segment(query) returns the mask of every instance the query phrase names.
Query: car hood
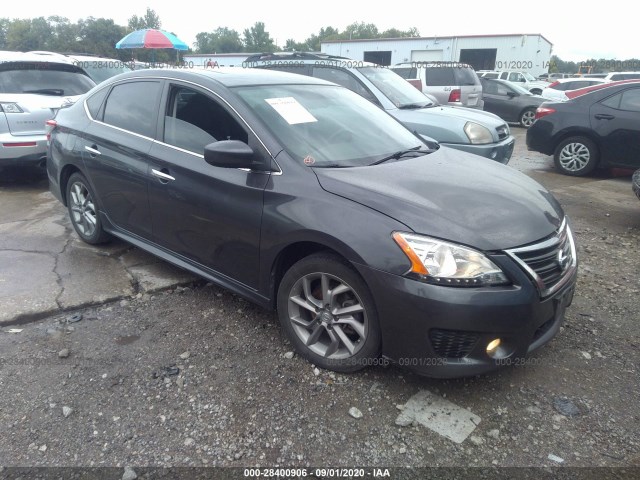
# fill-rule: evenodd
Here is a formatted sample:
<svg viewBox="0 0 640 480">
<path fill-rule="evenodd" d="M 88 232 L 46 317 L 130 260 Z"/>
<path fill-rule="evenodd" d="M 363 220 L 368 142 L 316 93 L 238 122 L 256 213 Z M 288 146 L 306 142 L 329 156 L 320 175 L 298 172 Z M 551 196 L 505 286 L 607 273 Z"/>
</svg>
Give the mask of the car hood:
<svg viewBox="0 0 640 480">
<path fill-rule="evenodd" d="M 559 228 L 564 214 L 557 200 L 542 186 L 525 175 L 511 168 L 481 157 L 442 146 L 437 152 L 415 158 L 403 159 L 369 167 L 341 168 L 314 168 L 318 181 L 324 190 L 367 206 L 399 221 L 415 232 L 471 246 L 481 250 L 494 251 L 528 244 L 550 235 Z"/>
<path fill-rule="evenodd" d="M 506 124 L 501 118 L 489 112 L 461 107 L 439 106 L 415 109 L 396 109 L 387 111 L 412 130 L 432 137 L 440 142 L 449 143 L 469 143 L 469 140 L 463 130 L 465 124 L 470 121 L 488 127 L 494 137 L 494 141 L 498 141 L 497 127 Z"/>
</svg>

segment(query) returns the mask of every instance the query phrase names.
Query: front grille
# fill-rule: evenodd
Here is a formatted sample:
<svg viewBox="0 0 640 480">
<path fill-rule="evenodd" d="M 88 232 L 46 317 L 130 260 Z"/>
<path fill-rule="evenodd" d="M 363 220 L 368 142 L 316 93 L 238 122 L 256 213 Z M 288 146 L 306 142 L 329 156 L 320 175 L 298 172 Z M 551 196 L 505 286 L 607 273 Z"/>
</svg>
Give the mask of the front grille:
<svg viewBox="0 0 640 480">
<path fill-rule="evenodd" d="M 504 124 L 496 128 L 497 133 L 500 140 L 504 139 L 504 138 L 508 137 L 509 133 L 509 130 L 508 125 Z"/>
<path fill-rule="evenodd" d="M 468 355 L 477 343 L 479 336 L 477 333 L 451 330 L 433 329 L 429 334 L 433 349 L 440 357 L 449 358 L 462 358 Z"/>
<path fill-rule="evenodd" d="M 563 280 L 570 275 L 577 263 L 575 248 L 571 232 L 565 219 L 557 233 L 551 238 L 536 244 L 506 251 L 532 278 L 536 283 L 543 297 L 553 294 L 563 284 Z"/>
</svg>

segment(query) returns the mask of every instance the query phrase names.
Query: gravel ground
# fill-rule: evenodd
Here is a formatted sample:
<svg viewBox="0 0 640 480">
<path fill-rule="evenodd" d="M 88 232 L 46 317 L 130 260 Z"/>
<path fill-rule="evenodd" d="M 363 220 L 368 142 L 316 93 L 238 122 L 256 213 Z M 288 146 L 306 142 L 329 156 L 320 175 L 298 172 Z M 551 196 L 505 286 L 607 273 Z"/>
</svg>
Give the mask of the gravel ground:
<svg viewBox="0 0 640 480">
<path fill-rule="evenodd" d="M 20 326 L 20 333 L 0 333 L 0 466 L 168 467 L 172 466 L 301 467 L 316 466 L 447 467 L 451 466 L 516 467 L 628 467 L 633 479 L 640 476 L 639 297 L 640 204 L 635 212 L 617 199 L 617 183 L 604 176 L 585 180 L 561 177 L 548 168 L 549 158 L 524 152 L 521 139 L 512 166 L 526 171 L 553 190 L 571 217 L 581 260 L 577 292 L 559 336 L 524 363 L 488 375 L 456 380 L 431 380 L 394 366 L 377 366 L 348 376 L 320 370 L 293 354 L 274 315 L 210 284 L 200 283 L 150 296 L 145 295 L 77 312 L 83 316 L 80 321 L 67 314 Z M 421 425 L 398 426 L 395 422 L 407 400 L 425 389 L 470 411 L 482 418 L 476 430 L 460 445 Z"/>
</svg>

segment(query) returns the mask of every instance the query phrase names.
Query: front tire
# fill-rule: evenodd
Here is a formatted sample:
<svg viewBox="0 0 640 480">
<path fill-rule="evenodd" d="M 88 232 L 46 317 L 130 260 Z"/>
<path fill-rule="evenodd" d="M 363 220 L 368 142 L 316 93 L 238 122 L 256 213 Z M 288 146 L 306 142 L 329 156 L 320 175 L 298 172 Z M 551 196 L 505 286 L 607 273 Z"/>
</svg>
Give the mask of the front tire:
<svg viewBox="0 0 640 480">
<path fill-rule="evenodd" d="M 534 123 L 535 119 L 535 109 L 526 109 L 521 113 L 519 121 L 520 125 L 524 128 L 529 128 Z"/>
<path fill-rule="evenodd" d="M 570 137 L 562 141 L 556 148 L 554 154 L 554 161 L 556 168 L 566 175 L 575 176 L 583 176 L 589 174 L 596 168 L 599 158 L 599 153 L 594 142 L 588 138 L 580 136 Z"/>
<path fill-rule="evenodd" d="M 366 284 L 355 270 L 346 262 L 339 257 L 328 253 L 320 253 L 306 257 L 294 264 L 284 275 L 278 290 L 277 306 L 280 323 L 298 353 L 312 363 L 322 368 L 339 372 L 353 372 L 375 363 L 380 353 L 381 336 L 373 299 Z"/>
<path fill-rule="evenodd" d="M 70 176 L 67 185 L 67 189 L 66 196 L 69 215 L 74 228 L 76 232 L 83 241 L 89 244 L 99 244 L 108 241 L 110 237 L 103 229 L 99 213 L 94 194 L 85 177 L 79 173 L 75 173 Z"/>
</svg>

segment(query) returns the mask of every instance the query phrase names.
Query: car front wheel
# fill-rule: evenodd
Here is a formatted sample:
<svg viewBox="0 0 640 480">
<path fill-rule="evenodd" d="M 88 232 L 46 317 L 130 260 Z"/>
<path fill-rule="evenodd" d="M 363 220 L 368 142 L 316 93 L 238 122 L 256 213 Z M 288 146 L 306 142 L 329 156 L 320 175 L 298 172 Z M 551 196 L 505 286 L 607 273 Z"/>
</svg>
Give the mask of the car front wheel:
<svg viewBox="0 0 640 480">
<path fill-rule="evenodd" d="M 594 142 L 588 138 L 579 136 L 568 138 L 562 141 L 556 148 L 554 154 L 554 160 L 556 167 L 563 173 L 572 176 L 581 176 L 586 175 L 593 171 L 597 165 L 598 161 L 598 151 Z"/>
<path fill-rule="evenodd" d="M 523 111 L 520 117 L 519 124 L 524 128 L 528 128 L 534 123 L 535 119 L 535 110 L 533 109 L 528 109 L 524 111 Z"/>
<path fill-rule="evenodd" d="M 96 244 L 103 243 L 109 240 L 109 235 L 103 229 L 94 195 L 85 177 L 79 173 L 75 173 L 71 175 L 67 184 L 67 194 L 66 196 L 68 209 L 71 221 L 76 232 L 84 242 L 91 244 Z"/>
<path fill-rule="evenodd" d="M 326 252 L 309 256 L 297 262 L 286 272 L 279 286 L 277 304 L 280 323 L 299 354 L 319 367 L 340 372 L 352 372 L 375 363 L 380 353 L 380 332 L 373 300 L 366 284 L 355 270 L 341 258 Z"/>
</svg>

